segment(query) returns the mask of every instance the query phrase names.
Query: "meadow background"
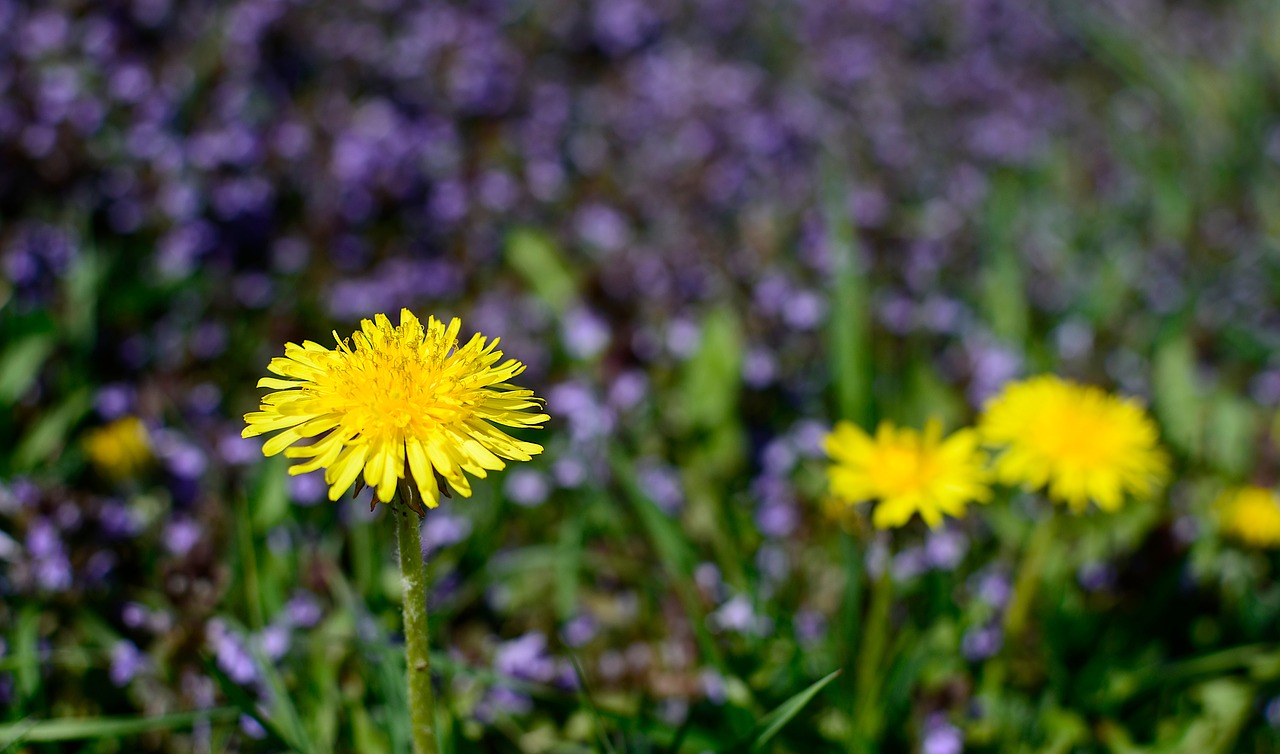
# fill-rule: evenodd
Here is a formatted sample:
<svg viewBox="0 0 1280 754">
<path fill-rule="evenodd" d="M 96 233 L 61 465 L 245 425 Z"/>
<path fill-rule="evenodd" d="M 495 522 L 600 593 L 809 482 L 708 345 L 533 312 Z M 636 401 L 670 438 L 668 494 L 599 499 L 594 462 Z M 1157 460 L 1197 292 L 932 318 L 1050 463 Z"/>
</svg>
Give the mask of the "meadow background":
<svg viewBox="0 0 1280 754">
<path fill-rule="evenodd" d="M 1270 752 L 1280 749 L 1280 592 L 1276 556 L 1221 536 L 1212 501 L 1235 484 L 1275 485 L 1280 371 L 1280 5 L 1268 0 L 482 0 L 466 3 L 353 0 L 0 0 L 0 750 L 22 752 L 405 752 L 408 746 L 393 524 L 362 495 L 329 504 L 319 475 L 294 477 L 239 434 L 265 365 L 290 340 L 325 341 L 379 311 L 458 316 L 530 366 L 520 382 L 547 398 L 546 454 L 478 484 L 474 498 L 447 500 L 424 521 L 446 752 L 1109 752 L 1115 754 Z M 941 528 L 872 532 L 863 513 L 830 515 L 820 438 L 839 419 L 964 426 L 1006 380 L 1049 371 L 1139 397 L 1151 407 L 1174 462 L 1174 481 L 1156 500 L 1063 520 L 1023 635 L 1006 643 L 1001 620 L 1043 500 L 1010 492 Z M 887 569 L 893 600 L 869 597 Z"/>
</svg>

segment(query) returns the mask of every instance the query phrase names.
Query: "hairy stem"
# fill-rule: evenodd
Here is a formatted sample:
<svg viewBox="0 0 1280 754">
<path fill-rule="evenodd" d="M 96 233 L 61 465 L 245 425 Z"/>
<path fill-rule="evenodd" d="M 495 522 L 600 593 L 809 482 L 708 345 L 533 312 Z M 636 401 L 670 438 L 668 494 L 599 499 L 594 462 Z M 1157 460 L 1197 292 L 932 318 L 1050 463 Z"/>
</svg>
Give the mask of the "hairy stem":
<svg viewBox="0 0 1280 754">
<path fill-rule="evenodd" d="M 426 577 L 419 530 L 420 518 L 405 506 L 395 506 L 394 513 L 397 520 L 397 534 L 403 589 L 404 624 L 408 695 L 414 754 L 437 754 L 438 750 L 435 732 L 435 711 L 430 669 Z"/>
</svg>

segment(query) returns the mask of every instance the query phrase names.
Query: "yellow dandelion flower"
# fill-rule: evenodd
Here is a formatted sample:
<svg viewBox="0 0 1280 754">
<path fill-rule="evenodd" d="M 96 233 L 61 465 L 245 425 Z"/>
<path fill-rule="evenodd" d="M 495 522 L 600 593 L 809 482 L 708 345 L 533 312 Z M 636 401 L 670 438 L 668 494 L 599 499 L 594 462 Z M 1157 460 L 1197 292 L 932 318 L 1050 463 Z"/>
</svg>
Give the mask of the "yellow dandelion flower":
<svg viewBox="0 0 1280 754">
<path fill-rule="evenodd" d="M 827 471 L 832 495 L 850 503 L 879 500 L 872 517 L 877 528 L 901 527 L 917 512 L 930 527 L 938 527 L 945 515 L 961 517 L 970 501 L 985 502 L 990 498 L 985 457 L 979 448 L 977 434 L 971 430 L 961 430 L 944 439 L 940 422 L 930 421 L 922 433 L 910 428 L 897 428 L 889 423 L 881 423 L 873 437 L 849 422 L 840 422 L 825 439 L 825 448 L 833 462 Z"/>
<path fill-rule="evenodd" d="M 151 445 L 146 427 L 138 417 L 127 416 L 101 427 L 88 431 L 82 441 L 85 452 L 89 459 L 104 475 L 119 479 L 131 477 L 142 471 L 152 459 Z"/>
<path fill-rule="evenodd" d="M 490 340 L 479 334 L 459 345 L 460 320 L 454 318 L 447 326 L 431 316 L 425 326 L 410 312 L 402 308 L 398 327 L 383 314 L 361 321 L 361 328 L 346 342 L 333 333 L 338 345 L 332 350 L 311 341 L 285 344 L 285 356 L 272 359 L 267 369 L 285 379 L 262 377 L 257 386 L 274 389 L 262 398 L 260 410 L 245 415 L 244 437 L 280 431 L 263 445 L 263 454 L 309 459 L 290 468 L 291 475 L 324 469 L 330 500 L 336 500 L 361 476 L 375 491 L 375 501 L 391 502 L 400 480 L 409 475 L 428 508 L 438 505 L 437 475 L 465 497 L 472 492 L 465 472 L 481 478 L 506 466 L 503 459 L 525 461 L 544 450 L 540 445 L 515 439 L 496 425 L 528 429 L 549 420 L 532 391 L 508 383 L 525 369 L 523 364 L 513 359 L 502 361 L 497 338 Z M 310 444 L 295 445 L 305 438 L 319 438 Z"/>
<path fill-rule="evenodd" d="M 1273 490 L 1255 486 L 1247 486 L 1242 488 L 1225 492 L 1214 505 L 1218 509 L 1221 528 L 1224 533 L 1241 541 L 1249 546 L 1257 548 L 1280 548 L 1280 501 Z"/>
<path fill-rule="evenodd" d="M 1168 459 L 1159 446 L 1158 430 L 1154 422 L 1136 401 L 1111 395 L 1099 388 L 1081 385 L 1052 376 L 1041 376 L 1009 384 L 987 404 L 978 426 L 985 443 L 1004 450 L 995 458 L 995 472 L 999 481 L 1033 490 L 1046 488 L 1050 497 L 1070 506 L 1076 512 L 1084 511 L 1091 499 L 1104 511 L 1119 510 L 1126 494 L 1137 497 L 1150 496 L 1162 486 L 1168 474 Z"/>
</svg>

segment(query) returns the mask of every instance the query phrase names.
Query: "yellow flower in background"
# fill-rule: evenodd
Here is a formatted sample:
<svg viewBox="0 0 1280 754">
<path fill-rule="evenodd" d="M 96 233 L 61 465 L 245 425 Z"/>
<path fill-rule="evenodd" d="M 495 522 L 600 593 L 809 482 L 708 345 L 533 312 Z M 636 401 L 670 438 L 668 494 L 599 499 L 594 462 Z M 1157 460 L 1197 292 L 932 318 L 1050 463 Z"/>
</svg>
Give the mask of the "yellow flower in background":
<svg viewBox="0 0 1280 754">
<path fill-rule="evenodd" d="M 330 500 L 337 500 L 362 474 L 365 484 L 375 489 L 375 500 L 391 502 L 400 479 L 410 475 L 427 507 L 438 505 L 437 475 L 465 497 L 472 492 L 465 472 L 481 478 L 506 466 L 503 459 L 526 461 L 543 450 L 540 445 L 515 439 L 497 426 L 530 428 L 549 420 L 533 392 L 508 383 L 525 368 L 513 358 L 502 362 L 497 340 L 477 334 L 460 346 L 457 337 L 462 323 L 456 317 L 446 326 L 431 316 L 425 327 L 408 309 L 402 309 L 399 326 L 393 326 L 384 313 L 365 321 L 348 341 L 339 340 L 333 350 L 310 341 L 285 344 L 285 356 L 272 359 L 267 370 L 288 379 L 265 377 L 257 385 L 275 390 L 263 397 L 259 411 L 245 415 L 244 438 L 279 430 L 262 448 L 268 457 L 284 450 L 287 457 L 310 459 L 290 468 L 291 475 L 324 468 Z M 296 445 L 301 439 L 319 437 L 312 444 Z"/>
<path fill-rule="evenodd" d="M 985 502 L 990 498 L 985 456 L 978 447 L 978 437 L 973 430 L 961 430 L 944 439 L 940 422 L 930 421 L 922 433 L 910 428 L 898 428 L 887 422 L 880 424 L 874 437 L 849 422 L 840 422 L 825 439 L 825 449 L 833 462 L 828 471 L 831 494 L 849 504 L 878 500 L 872 522 L 879 528 L 901 527 L 917 512 L 930 527 L 938 527 L 945 515 L 961 517 L 970 501 Z"/>
<path fill-rule="evenodd" d="M 1223 493 L 1215 504 L 1223 533 L 1255 548 L 1271 548 L 1280 547 L 1280 501 L 1273 490 L 1255 486 L 1247 486 Z"/>
<path fill-rule="evenodd" d="M 128 416 L 87 432 L 82 441 L 85 452 L 91 462 L 104 475 L 118 479 L 131 477 L 145 469 L 152 459 L 151 445 L 146 427 L 138 417 Z"/>
<path fill-rule="evenodd" d="M 1052 376 L 1042 376 L 1008 384 L 1000 394 L 988 402 L 978 426 L 985 444 L 1004 449 L 995 459 L 995 472 L 999 481 L 1033 490 L 1046 488 L 1050 497 L 1070 506 L 1076 512 L 1084 511 L 1091 499 L 1104 511 L 1119 510 L 1126 495 L 1141 497 L 1151 495 L 1161 487 L 1169 474 L 1167 457 L 1159 446 L 1158 430 L 1154 422 L 1136 401 L 1115 396 L 1096 387 L 1080 385 Z"/>
</svg>

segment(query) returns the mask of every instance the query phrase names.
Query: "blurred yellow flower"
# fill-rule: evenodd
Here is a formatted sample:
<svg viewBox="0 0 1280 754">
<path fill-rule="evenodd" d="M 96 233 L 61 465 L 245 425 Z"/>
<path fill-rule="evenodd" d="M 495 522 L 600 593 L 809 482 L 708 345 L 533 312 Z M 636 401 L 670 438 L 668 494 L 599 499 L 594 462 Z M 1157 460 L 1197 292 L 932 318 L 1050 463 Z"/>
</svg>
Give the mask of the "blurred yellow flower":
<svg viewBox="0 0 1280 754">
<path fill-rule="evenodd" d="M 1252 547 L 1261 548 L 1271 548 L 1280 547 L 1280 501 L 1273 490 L 1256 486 L 1248 486 L 1224 492 L 1215 505 L 1219 513 L 1221 529 L 1227 535 L 1235 538 Z"/>
<path fill-rule="evenodd" d="M 88 431 L 83 438 L 83 447 L 89 459 L 104 475 L 119 479 L 131 477 L 142 471 L 152 459 L 151 445 L 146 427 L 138 417 L 128 416 L 111 423 Z"/>
<path fill-rule="evenodd" d="M 873 516 L 873 524 L 879 528 L 903 527 L 917 512 L 930 527 L 938 527 L 945 515 L 961 517 L 970 501 L 985 502 L 990 498 L 985 456 L 978 447 L 978 437 L 973 430 L 960 430 L 943 440 L 940 422 L 930 420 L 922 433 L 910 428 L 897 428 L 889 422 L 881 423 L 873 437 L 851 423 L 841 421 L 825 439 L 825 449 L 833 462 L 828 471 L 831 494 L 849 504 L 878 500 Z"/>
<path fill-rule="evenodd" d="M 1138 497 L 1149 496 L 1162 486 L 1168 475 L 1168 459 L 1160 447 L 1157 427 L 1137 401 L 1114 396 L 1096 387 L 1080 385 L 1052 376 L 1042 376 L 1008 384 L 1000 394 L 988 402 L 978 426 L 985 444 L 1004 449 L 995 459 L 995 472 L 1000 482 L 1032 489 L 1046 488 L 1050 497 L 1081 513 L 1092 499 L 1103 511 L 1119 510 L 1126 494 Z"/>
<path fill-rule="evenodd" d="M 272 359 L 267 370 L 288 379 L 263 377 L 257 385 L 275 390 L 263 397 L 259 411 L 246 414 L 245 438 L 280 430 L 263 445 L 264 454 L 311 459 L 290 468 L 291 475 L 324 468 L 330 499 L 337 500 L 362 474 L 366 484 L 375 489 L 375 501 L 391 502 L 400 480 L 409 475 L 428 508 L 438 505 L 437 474 L 464 497 L 472 492 L 464 471 L 481 478 L 505 466 L 503 459 L 526 461 L 543 450 L 540 445 L 515 439 L 497 426 L 531 428 L 548 420 L 533 392 L 508 383 L 525 368 L 513 358 L 502 362 L 497 340 L 477 334 L 461 346 L 457 338 L 462 323 L 455 318 L 446 326 L 431 316 L 425 326 L 405 308 L 396 327 L 382 313 L 364 321 L 351 338 L 330 349 L 310 341 L 285 344 L 285 356 Z M 300 439 L 319 437 L 313 444 L 295 445 Z"/>
</svg>

